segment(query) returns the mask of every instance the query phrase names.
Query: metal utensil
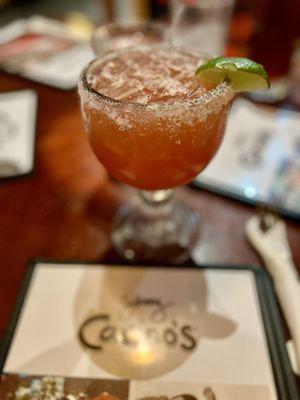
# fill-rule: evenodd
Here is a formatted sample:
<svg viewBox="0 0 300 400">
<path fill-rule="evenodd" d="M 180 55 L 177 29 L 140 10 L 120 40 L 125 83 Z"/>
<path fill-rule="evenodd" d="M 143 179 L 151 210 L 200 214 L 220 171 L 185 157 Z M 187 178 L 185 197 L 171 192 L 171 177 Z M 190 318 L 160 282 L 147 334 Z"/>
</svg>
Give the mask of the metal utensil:
<svg viewBox="0 0 300 400">
<path fill-rule="evenodd" d="M 268 270 L 272 277 L 277 295 L 291 334 L 292 340 L 287 346 L 293 370 L 298 374 L 300 373 L 300 286 L 298 274 L 292 258 L 290 247 L 288 241 L 285 223 L 274 213 L 267 210 L 263 210 L 260 214 L 251 218 L 246 224 L 245 230 L 247 238 L 262 258 Z"/>
<path fill-rule="evenodd" d="M 7 177 L 15 175 L 21 172 L 21 170 L 18 164 L 15 162 L 8 160 L 1 160 L 0 158 L 0 177 Z"/>
</svg>

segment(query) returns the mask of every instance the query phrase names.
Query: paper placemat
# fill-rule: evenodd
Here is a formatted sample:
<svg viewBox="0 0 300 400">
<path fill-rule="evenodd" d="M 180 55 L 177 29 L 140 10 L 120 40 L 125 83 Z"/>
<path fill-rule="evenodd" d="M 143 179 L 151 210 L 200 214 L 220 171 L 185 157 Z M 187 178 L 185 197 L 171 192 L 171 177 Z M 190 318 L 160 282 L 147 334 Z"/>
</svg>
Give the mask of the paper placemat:
<svg viewBox="0 0 300 400">
<path fill-rule="evenodd" d="M 32 90 L 22 90 L 18 91 L 0 93 L 0 179 L 14 177 L 31 173 L 34 167 L 35 140 L 36 126 L 37 100 L 37 94 Z"/>
<path fill-rule="evenodd" d="M 300 219 L 300 113 L 284 109 L 276 111 L 268 111 L 244 99 L 237 99 L 234 103 L 230 113 L 224 139 L 220 149 L 216 156 L 205 170 L 197 178 L 194 183 L 212 191 L 238 199 L 252 204 L 261 203 L 268 204 L 279 209 L 289 215 Z"/>
<path fill-rule="evenodd" d="M 2 371 L 7 374 L 55 375 L 105 380 L 128 380 L 128 399 L 161 398 L 173 399 L 185 392 L 196 399 L 261 399 L 265 400 L 292 399 L 294 397 L 281 397 L 276 374 L 281 373 L 281 381 L 285 380 L 290 369 L 287 359 L 278 358 L 278 344 L 270 330 L 275 328 L 270 315 L 266 320 L 266 302 L 262 300 L 262 290 L 258 283 L 258 270 L 247 268 L 192 268 L 136 267 L 72 264 L 39 262 L 34 268 L 27 292 Z M 215 397 L 206 397 L 210 390 Z M 276 326 L 276 335 L 280 330 L 280 326 Z"/>
</svg>

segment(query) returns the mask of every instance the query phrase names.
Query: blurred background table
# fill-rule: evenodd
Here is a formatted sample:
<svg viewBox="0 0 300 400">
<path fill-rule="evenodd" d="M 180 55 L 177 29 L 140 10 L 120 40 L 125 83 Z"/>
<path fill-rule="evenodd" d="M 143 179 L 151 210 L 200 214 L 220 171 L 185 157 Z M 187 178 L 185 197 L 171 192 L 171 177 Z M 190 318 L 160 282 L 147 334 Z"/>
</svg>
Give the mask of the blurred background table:
<svg viewBox="0 0 300 400">
<path fill-rule="evenodd" d="M 0 206 L 1 210 L 0 235 L 0 262 L 1 268 L 0 291 L 0 339 L 3 333 L 12 311 L 26 270 L 26 266 L 33 258 L 51 258 L 61 260 L 71 259 L 82 260 L 107 260 L 120 262 L 116 254 L 110 249 L 109 232 L 113 214 L 122 200 L 131 196 L 131 192 L 107 177 L 90 150 L 84 132 L 80 114 L 79 103 L 76 91 L 63 91 L 34 83 L 18 77 L 0 73 L 0 91 L 6 91 L 30 88 L 38 93 L 38 110 L 36 156 L 36 168 L 32 176 L 16 180 L 0 181 Z M 178 195 L 195 208 L 203 217 L 205 225 L 200 250 L 203 263 L 262 264 L 246 240 L 244 232 L 245 223 L 255 212 L 254 208 L 229 199 L 190 187 L 180 188 Z M 300 225 L 294 222 L 287 221 L 289 239 L 295 262 L 300 268 Z M 238 31 L 240 35 L 244 32 L 245 36 L 251 27 L 251 19 L 243 20 L 241 16 L 235 20 L 234 34 L 236 27 L 243 25 L 244 29 Z M 234 52 L 239 44 L 238 37 L 231 42 L 230 51 Z M 276 58 L 281 59 L 280 47 Z"/>
</svg>

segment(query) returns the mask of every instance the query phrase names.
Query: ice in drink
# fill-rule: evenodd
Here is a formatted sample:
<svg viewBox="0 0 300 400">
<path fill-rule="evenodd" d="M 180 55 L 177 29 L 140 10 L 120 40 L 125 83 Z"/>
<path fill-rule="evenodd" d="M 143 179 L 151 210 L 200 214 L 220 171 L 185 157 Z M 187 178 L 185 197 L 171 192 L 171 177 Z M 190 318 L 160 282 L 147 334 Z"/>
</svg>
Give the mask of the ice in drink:
<svg viewBox="0 0 300 400">
<path fill-rule="evenodd" d="M 199 60 L 197 56 L 169 47 L 144 47 L 130 48 L 114 52 L 93 61 L 85 71 L 79 85 L 84 119 L 90 143 L 95 154 L 111 175 L 120 181 L 140 189 L 153 190 L 172 188 L 187 183 L 205 168 L 217 151 L 222 140 L 229 106 L 233 94 L 229 85 L 225 83 L 215 88 L 204 87 L 194 76 Z"/>
</svg>

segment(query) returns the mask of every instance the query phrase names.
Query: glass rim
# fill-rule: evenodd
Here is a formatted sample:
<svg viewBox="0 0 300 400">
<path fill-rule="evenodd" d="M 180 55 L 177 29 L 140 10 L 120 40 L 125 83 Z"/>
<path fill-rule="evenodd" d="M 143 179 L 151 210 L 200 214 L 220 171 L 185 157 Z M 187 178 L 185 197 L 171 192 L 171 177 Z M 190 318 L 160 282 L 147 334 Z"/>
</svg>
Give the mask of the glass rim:
<svg viewBox="0 0 300 400">
<path fill-rule="evenodd" d="M 214 0 L 213 2 L 210 0 L 197 0 L 197 3 L 189 7 L 194 7 L 196 8 L 200 6 L 198 5 L 206 7 L 208 5 L 212 7 L 217 5 L 218 6 L 222 5 L 222 6 L 226 7 L 227 6 L 233 6 L 234 4 L 234 0 Z M 182 3 L 184 2 L 181 0 L 179 0 L 180 5 Z M 187 5 L 188 7 L 188 4 Z"/>
<path fill-rule="evenodd" d="M 94 30 L 92 34 L 92 38 L 96 36 L 100 32 L 105 30 L 109 31 L 117 29 L 131 29 L 145 27 L 145 28 L 149 27 L 158 28 L 160 31 L 165 32 L 168 28 L 168 27 L 167 23 L 162 22 L 158 21 L 148 20 L 143 21 L 139 20 L 128 20 L 130 21 L 119 22 L 117 21 L 105 23 L 98 25 Z"/>
<path fill-rule="evenodd" d="M 119 106 L 129 106 L 144 109 L 170 109 L 175 108 L 178 106 L 189 106 L 205 104 L 210 100 L 221 98 L 224 95 L 230 90 L 232 90 L 230 84 L 224 81 L 213 88 L 206 91 L 198 97 L 192 99 L 176 100 L 174 102 L 162 103 L 157 102 L 145 104 L 137 102 L 127 101 L 116 99 L 99 92 L 96 90 L 88 83 L 87 76 L 89 70 L 93 64 L 111 55 L 115 55 L 120 54 L 131 49 L 149 48 L 174 49 L 185 54 L 193 55 L 205 61 L 211 58 L 208 54 L 203 53 L 188 51 L 174 45 L 162 43 L 164 44 L 146 45 L 141 45 L 123 48 L 106 52 L 90 61 L 83 69 L 80 74 L 79 83 L 82 83 L 83 89 L 100 100 Z"/>
</svg>

